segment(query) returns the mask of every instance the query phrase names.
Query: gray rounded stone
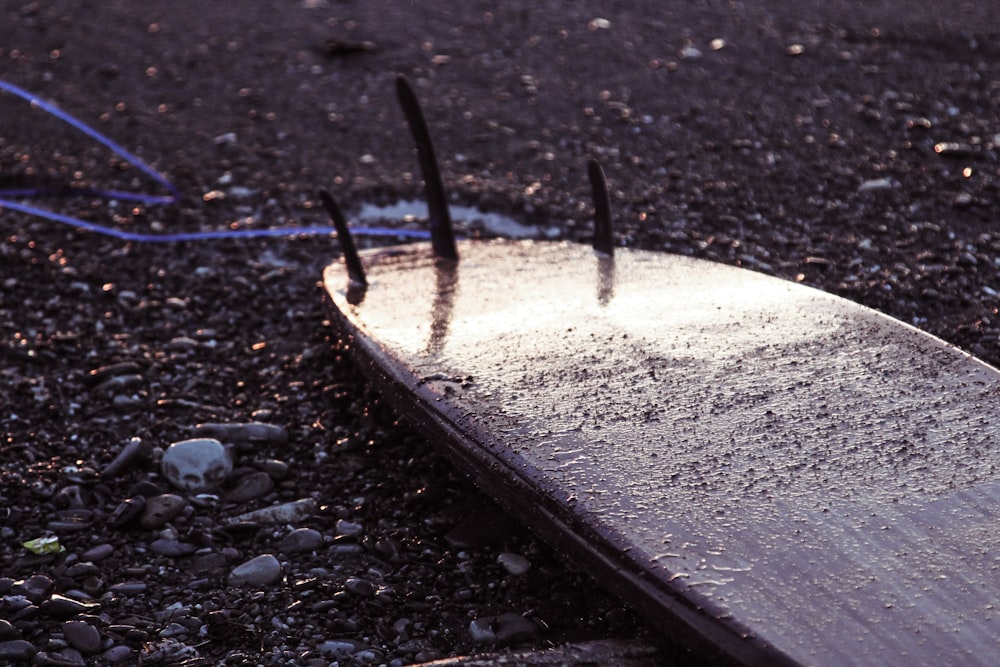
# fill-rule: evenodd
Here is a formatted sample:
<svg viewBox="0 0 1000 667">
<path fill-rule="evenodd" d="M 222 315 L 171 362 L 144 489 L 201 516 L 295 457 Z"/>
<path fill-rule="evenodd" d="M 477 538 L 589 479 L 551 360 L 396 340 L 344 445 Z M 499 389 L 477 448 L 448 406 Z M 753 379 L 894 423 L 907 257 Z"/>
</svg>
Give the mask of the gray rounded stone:
<svg viewBox="0 0 1000 667">
<path fill-rule="evenodd" d="M 319 531 L 309 528 L 300 528 L 293 531 L 283 538 L 279 545 L 279 549 L 285 553 L 292 553 L 312 551 L 320 546 L 323 541 L 323 536 Z"/>
<path fill-rule="evenodd" d="M 81 554 L 80 560 L 86 562 L 96 562 L 104 559 L 110 556 L 114 551 L 114 546 L 108 543 L 102 543 L 88 550 Z"/>
<path fill-rule="evenodd" d="M 149 547 L 152 552 L 156 554 L 172 557 L 178 557 L 187 556 L 192 554 L 198 549 L 195 545 L 174 539 L 160 538 L 152 542 Z"/>
<path fill-rule="evenodd" d="M 282 568 L 277 558 L 270 554 L 265 554 L 256 557 L 234 568 L 230 574 L 228 582 L 230 586 L 239 587 L 269 586 L 282 578 Z"/>
<path fill-rule="evenodd" d="M 520 575 L 524 574 L 530 569 L 531 565 L 530 561 L 525 557 L 515 553 L 507 552 L 503 552 L 497 558 L 497 563 L 501 565 L 508 573 L 515 575 Z"/>
<path fill-rule="evenodd" d="M 196 438 L 173 443 L 164 452 L 161 465 L 162 472 L 169 482 L 177 488 L 192 492 L 201 492 L 218 486 L 232 472 L 233 462 L 229 452 L 220 441 L 212 438 Z"/>
<path fill-rule="evenodd" d="M 259 498 L 267 494 L 275 487 L 272 478 L 265 472 L 258 471 L 249 474 L 239 479 L 235 487 L 225 495 L 227 501 L 235 503 L 242 503 Z"/>
<path fill-rule="evenodd" d="M 161 528 L 178 515 L 183 510 L 187 503 L 185 499 L 175 494 L 162 494 L 147 499 L 144 511 L 140 520 L 140 526 L 145 529 L 156 529 Z"/>
</svg>

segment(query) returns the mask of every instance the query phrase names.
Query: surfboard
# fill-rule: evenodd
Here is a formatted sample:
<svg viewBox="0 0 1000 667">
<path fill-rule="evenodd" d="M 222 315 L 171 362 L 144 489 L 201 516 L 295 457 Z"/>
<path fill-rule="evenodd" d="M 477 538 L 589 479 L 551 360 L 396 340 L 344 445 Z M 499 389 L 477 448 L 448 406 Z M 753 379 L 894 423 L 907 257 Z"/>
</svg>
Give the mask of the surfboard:
<svg viewBox="0 0 1000 667">
<path fill-rule="evenodd" d="M 400 77 L 396 91 L 414 138 L 427 193 L 432 242 L 357 254 L 343 215 L 327 191 L 320 194 L 340 237 L 346 269 L 338 263 L 326 268 L 324 282 L 340 338 L 377 387 L 500 502 L 543 538 L 567 553 L 645 614 L 664 634 L 706 656 L 751 665 L 993 664 L 1000 648 L 1000 559 L 994 547 L 1000 540 L 1000 431 L 993 416 L 1000 394 L 1000 371 L 937 338 L 868 308 L 822 291 L 744 269 L 671 254 L 615 248 L 607 187 L 600 164 L 588 164 L 596 211 L 593 248 L 557 242 L 456 241 L 426 121 L 410 86 Z"/>
<path fill-rule="evenodd" d="M 829 293 L 739 268 L 663 253 L 620 250 L 613 258 L 572 243 L 458 242 L 461 264 L 436 258 L 428 244 L 380 250 L 364 257 L 369 286 L 359 291 L 337 263 L 323 277 L 342 340 L 383 392 L 505 506 L 544 538 L 566 551 L 639 608 L 666 634 L 745 664 L 983 664 L 995 662 L 1000 646 L 1000 560 L 994 547 L 1000 540 L 1000 432 L 994 418 L 1000 393 L 998 370 L 917 329 Z"/>
</svg>

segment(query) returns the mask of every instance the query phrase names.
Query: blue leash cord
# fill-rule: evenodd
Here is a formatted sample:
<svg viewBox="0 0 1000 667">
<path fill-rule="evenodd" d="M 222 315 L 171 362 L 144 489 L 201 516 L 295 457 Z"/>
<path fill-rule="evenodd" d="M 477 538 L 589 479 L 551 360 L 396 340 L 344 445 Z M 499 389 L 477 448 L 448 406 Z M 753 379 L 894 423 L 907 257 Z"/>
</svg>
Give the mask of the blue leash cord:
<svg viewBox="0 0 1000 667">
<path fill-rule="evenodd" d="M 33 206 L 12 201 L 8 197 L 29 198 L 57 194 L 63 192 L 45 188 L 27 189 L 0 189 L 0 211 L 4 208 L 127 241 L 157 243 L 235 238 L 285 237 L 305 235 L 331 235 L 337 233 L 333 226 L 319 226 L 232 230 L 163 234 L 149 234 L 130 232 L 94 223 Z M 71 194 L 143 203 L 149 205 L 175 204 L 180 198 L 178 190 L 167 178 L 141 159 L 98 131 L 16 85 L 0 80 L 0 90 L 14 95 L 57 118 L 106 147 L 142 172 L 168 191 L 169 195 L 157 195 L 91 188 L 70 190 Z M 420 230 L 408 230 L 374 227 L 354 227 L 352 232 L 359 235 L 401 237 L 427 239 L 430 233 Z"/>
</svg>

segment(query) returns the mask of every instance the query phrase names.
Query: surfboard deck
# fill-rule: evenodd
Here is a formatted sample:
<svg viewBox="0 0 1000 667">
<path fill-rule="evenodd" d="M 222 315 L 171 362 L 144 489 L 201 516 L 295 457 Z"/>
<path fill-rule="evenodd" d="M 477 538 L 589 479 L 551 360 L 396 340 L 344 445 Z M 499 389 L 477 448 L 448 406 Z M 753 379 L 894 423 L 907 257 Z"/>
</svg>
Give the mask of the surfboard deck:
<svg viewBox="0 0 1000 667">
<path fill-rule="evenodd" d="M 419 427 L 476 477 L 480 485 L 546 540 L 563 549 L 647 615 L 662 631 L 700 650 L 747 664 L 970 664 L 994 662 L 1000 645 L 1000 561 L 994 548 L 1000 537 L 1000 433 L 993 418 L 1000 395 L 1000 373 L 975 358 L 915 328 L 828 293 L 742 269 L 674 255 L 620 249 L 612 259 L 571 243 L 459 242 L 462 264 L 434 259 L 427 243 L 383 250 L 365 256 L 369 286 L 348 285 L 342 265 L 329 266 L 323 276 L 341 338 L 378 387 Z"/>
</svg>

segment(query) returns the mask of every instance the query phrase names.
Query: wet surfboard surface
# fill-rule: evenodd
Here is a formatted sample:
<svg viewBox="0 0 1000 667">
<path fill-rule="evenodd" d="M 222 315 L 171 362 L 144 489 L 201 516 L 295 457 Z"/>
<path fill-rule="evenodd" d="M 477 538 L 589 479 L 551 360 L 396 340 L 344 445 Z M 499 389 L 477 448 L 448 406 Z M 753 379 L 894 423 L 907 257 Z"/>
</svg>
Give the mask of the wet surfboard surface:
<svg viewBox="0 0 1000 667">
<path fill-rule="evenodd" d="M 624 595 L 666 633 L 747 664 L 970 664 L 994 662 L 1000 645 L 1000 560 L 994 546 L 1000 542 L 1000 430 L 996 425 L 1000 372 L 942 341 L 860 305 L 811 288 L 737 268 L 673 255 L 620 249 L 612 259 L 571 243 L 460 242 L 461 264 L 434 259 L 427 244 L 382 250 L 365 257 L 369 286 L 349 288 L 342 265 L 328 267 L 324 280 L 342 338 L 382 390 L 483 486 L 543 537 L 566 550 L 610 588 Z"/>
</svg>

